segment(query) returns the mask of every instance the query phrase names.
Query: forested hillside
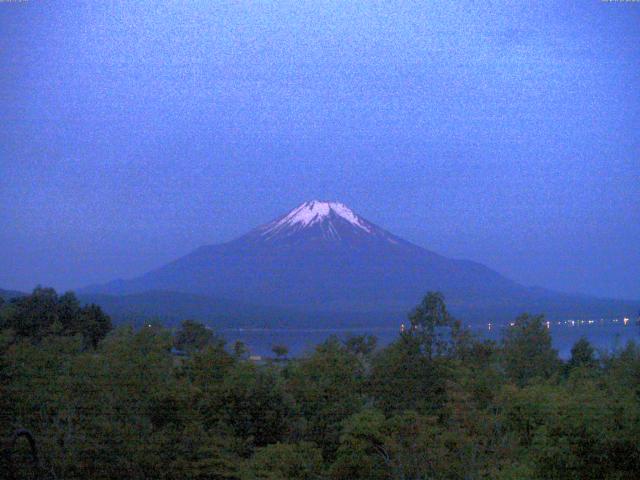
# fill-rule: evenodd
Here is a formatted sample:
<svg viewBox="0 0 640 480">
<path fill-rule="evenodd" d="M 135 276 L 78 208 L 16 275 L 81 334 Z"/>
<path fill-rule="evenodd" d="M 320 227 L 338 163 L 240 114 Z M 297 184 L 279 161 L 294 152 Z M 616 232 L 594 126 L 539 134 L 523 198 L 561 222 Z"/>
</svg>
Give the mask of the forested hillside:
<svg viewBox="0 0 640 480">
<path fill-rule="evenodd" d="M 62 479 L 535 479 L 637 479 L 640 468 L 640 347 L 632 343 L 617 352 L 596 353 L 586 341 L 577 342 L 567 363 L 559 360 L 541 316 L 519 316 L 499 344 L 478 341 L 450 317 L 440 294 L 429 294 L 410 316 L 406 330 L 386 349 L 377 348 L 373 337 L 355 337 L 342 342 L 332 337 L 304 358 L 286 359 L 286 349 L 276 347 L 277 358 L 255 362 L 241 344 L 227 345 L 210 330 L 193 321 L 184 322 L 177 332 L 154 325 L 135 331 L 127 326 L 111 330 L 109 319 L 96 307 L 79 307 L 72 295 L 57 296 L 52 290 L 37 290 L 34 294 L 2 305 L 0 312 L 0 437 L 7 437 L 18 428 L 26 428 L 34 435 L 39 453 L 39 466 L 30 465 L 22 440 L 3 459 L 2 472 L 28 478 L 36 467 L 41 478 Z"/>
</svg>

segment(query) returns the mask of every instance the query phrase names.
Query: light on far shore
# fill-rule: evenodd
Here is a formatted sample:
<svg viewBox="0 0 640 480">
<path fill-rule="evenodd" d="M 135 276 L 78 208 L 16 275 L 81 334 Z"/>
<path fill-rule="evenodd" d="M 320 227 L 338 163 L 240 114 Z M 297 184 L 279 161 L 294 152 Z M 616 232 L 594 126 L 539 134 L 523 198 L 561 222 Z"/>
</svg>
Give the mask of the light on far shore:
<svg viewBox="0 0 640 480">
<path fill-rule="evenodd" d="M 544 324 L 549 330 L 552 325 L 573 327 L 580 326 L 593 326 L 598 325 L 603 326 L 623 323 L 623 326 L 628 326 L 630 321 L 630 317 L 621 318 L 612 318 L 608 319 L 602 318 L 598 320 L 590 319 L 574 320 L 576 319 L 551 321 L 545 321 Z M 486 324 L 489 331 L 493 330 L 494 326 L 492 322 Z M 515 322 L 508 322 L 508 326 L 513 327 L 515 326 Z M 638 322 L 640 325 L 640 317 Z"/>
</svg>

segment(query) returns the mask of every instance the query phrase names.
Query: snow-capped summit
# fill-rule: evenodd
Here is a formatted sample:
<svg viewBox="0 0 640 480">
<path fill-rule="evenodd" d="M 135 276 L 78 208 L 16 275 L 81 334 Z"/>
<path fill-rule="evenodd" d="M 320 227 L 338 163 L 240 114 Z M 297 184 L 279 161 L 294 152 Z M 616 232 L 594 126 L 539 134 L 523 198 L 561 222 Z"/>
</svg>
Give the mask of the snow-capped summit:
<svg viewBox="0 0 640 480">
<path fill-rule="evenodd" d="M 525 287 L 478 263 L 444 257 L 400 238 L 363 218 L 340 202 L 310 201 L 302 204 L 280 217 L 228 242 L 203 246 L 184 256 L 136 278 L 94 287 L 84 292 L 124 296 L 123 301 L 139 302 L 133 311 L 149 311 L 148 295 L 140 299 L 136 295 L 153 294 L 154 304 L 169 305 L 162 313 L 179 311 L 179 317 L 195 316 L 212 320 L 217 325 L 226 318 L 237 319 L 236 305 L 245 305 L 252 326 L 277 325 L 283 322 L 298 326 L 302 315 L 307 315 L 307 325 L 324 326 L 370 325 L 376 315 L 382 323 L 405 318 L 405 312 L 419 301 L 427 291 L 441 291 L 456 316 L 480 320 L 513 318 L 518 312 L 545 309 L 554 316 L 572 315 L 616 315 L 637 310 L 637 306 Z M 232 313 L 212 314 L 213 304 L 226 305 L 228 301 L 235 302 Z M 171 296 L 162 304 L 162 294 L 179 293 L 178 300 Z"/>
<path fill-rule="evenodd" d="M 312 200 L 303 203 L 286 214 L 263 226 L 258 228 L 257 232 L 263 240 L 274 240 L 292 237 L 296 234 L 302 234 L 306 237 L 313 236 L 327 240 L 346 240 L 350 238 L 367 236 L 386 239 L 395 243 L 392 235 L 364 219 L 343 203 Z"/>
<path fill-rule="evenodd" d="M 332 213 L 348 222 L 354 226 L 369 232 L 370 228 L 348 207 L 342 203 L 338 202 L 326 202 L 314 200 L 302 204 L 290 212 L 283 218 L 276 221 L 275 227 L 283 225 L 294 226 L 298 224 L 306 227 L 322 221 L 329 218 Z"/>
</svg>

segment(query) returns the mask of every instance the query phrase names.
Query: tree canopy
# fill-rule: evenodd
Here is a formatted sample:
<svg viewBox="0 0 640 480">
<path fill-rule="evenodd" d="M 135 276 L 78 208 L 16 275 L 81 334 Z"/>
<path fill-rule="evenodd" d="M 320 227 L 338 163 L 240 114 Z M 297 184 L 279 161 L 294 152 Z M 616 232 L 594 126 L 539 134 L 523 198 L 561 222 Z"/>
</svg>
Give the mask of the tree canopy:
<svg viewBox="0 0 640 480">
<path fill-rule="evenodd" d="M 177 479 L 280 480 L 485 479 L 636 480 L 640 469 L 640 347 L 633 343 L 618 351 L 597 355 L 585 339 L 575 343 L 570 361 L 562 362 L 551 346 L 549 332 L 542 316 L 523 315 L 506 328 L 502 343 L 494 343 L 474 337 L 451 318 L 440 295 L 429 295 L 411 315 L 411 330 L 383 349 L 372 338 L 328 339 L 306 355 L 283 362 L 253 362 L 243 344 L 229 347 L 203 324 L 186 320 L 175 333 L 157 325 L 136 330 L 123 325 L 105 334 L 109 322 L 98 308 L 79 305 L 72 293 L 59 296 L 51 289 L 37 289 L 31 296 L 4 304 L 0 309 L 0 431 L 3 438 L 20 426 L 33 432 L 40 454 L 40 479 Z M 20 462 L 19 451 L 11 457 L 0 456 L 6 462 Z"/>
<path fill-rule="evenodd" d="M 68 292 L 59 296 L 54 289 L 37 287 L 30 295 L 15 298 L 0 307 L 0 329 L 10 329 L 17 337 L 31 340 L 37 342 L 50 335 L 72 336 L 79 335 L 83 337 L 85 345 L 95 348 L 101 339 L 105 337 L 112 327 L 110 318 L 104 314 L 99 306 L 93 304 L 82 306 L 73 292 Z"/>
</svg>

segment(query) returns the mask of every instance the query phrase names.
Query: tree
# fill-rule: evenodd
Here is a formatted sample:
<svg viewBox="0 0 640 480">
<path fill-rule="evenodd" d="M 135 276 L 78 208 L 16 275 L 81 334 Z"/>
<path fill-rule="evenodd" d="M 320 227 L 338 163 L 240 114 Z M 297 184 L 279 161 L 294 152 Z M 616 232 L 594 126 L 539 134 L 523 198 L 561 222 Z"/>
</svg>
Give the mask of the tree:
<svg viewBox="0 0 640 480">
<path fill-rule="evenodd" d="M 15 333 L 17 337 L 28 338 L 38 341 L 51 333 L 51 327 L 58 319 L 58 297 L 54 289 L 38 287 L 29 295 L 13 299 L 10 303 L 4 316 L 2 328 L 11 328 Z"/>
<path fill-rule="evenodd" d="M 305 440 L 315 442 L 321 449 L 325 458 L 332 458 L 337 449 L 342 421 L 359 410 L 363 404 L 363 394 L 364 373 L 363 366 L 359 358 L 345 348 L 337 338 L 331 336 L 327 341 L 317 346 L 315 352 L 307 357 L 290 363 L 283 371 L 287 389 L 294 397 L 305 420 L 304 436 Z"/>
<path fill-rule="evenodd" d="M 37 342 L 50 335 L 71 336 L 79 334 L 83 336 L 85 346 L 95 348 L 112 328 L 110 317 L 105 314 L 99 306 L 91 304 L 83 308 L 73 292 L 68 292 L 58 297 L 54 289 L 37 287 L 32 294 L 14 299 L 3 309 L 3 313 L 0 317 L 1 328 L 11 328 L 18 338 L 28 338 L 32 341 Z"/>
<path fill-rule="evenodd" d="M 279 377 L 279 369 L 268 367 L 262 368 L 250 362 L 238 362 L 228 370 L 216 392 L 205 400 L 207 423 L 211 425 L 221 424 L 229 426 L 234 435 L 245 441 L 248 447 L 260 447 L 284 440 L 286 435 L 291 429 L 291 423 L 294 418 L 294 400 L 285 390 L 283 383 Z"/>
<path fill-rule="evenodd" d="M 331 466 L 330 472 L 332 480 L 351 480 L 360 479 L 373 480 L 389 478 L 389 470 L 386 462 L 388 455 L 384 447 L 385 439 L 384 429 L 385 417 L 382 412 L 372 409 L 366 409 L 355 414 L 344 421 L 340 441 L 335 460 Z"/>
<path fill-rule="evenodd" d="M 447 310 L 443 295 L 439 292 L 428 292 L 420 303 L 409 316 L 410 329 L 403 334 L 406 336 L 411 336 L 417 339 L 420 343 L 422 352 L 429 358 L 452 353 L 454 344 L 455 335 L 459 329 L 459 323 L 454 320 Z"/>
<path fill-rule="evenodd" d="M 347 350 L 357 355 L 367 356 L 372 353 L 375 349 L 377 345 L 377 338 L 372 335 L 357 335 L 353 336 L 349 336 L 344 342 L 345 346 Z"/>
<path fill-rule="evenodd" d="M 637 477 L 640 466 L 640 451 L 637 446 L 640 433 L 640 405 L 629 387 L 613 395 L 590 377 L 582 377 L 566 384 L 533 384 L 522 388 L 510 387 L 505 389 L 503 403 L 504 423 L 510 433 L 517 438 L 523 451 L 527 452 L 526 459 L 534 473 L 533 478 L 550 478 L 562 480 L 632 479 Z"/>
<path fill-rule="evenodd" d="M 208 395 L 219 390 L 221 382 L 235 364 L 237 360 L 226 351 L 223 344 L 210 345 L 199 351 L 193 353 L 183 365 L 182 370 L 194 385 Z"/>
<path fill-rule="evenodd" d="M 428 292 L 420 303 L 409 316 L 410 328 L 402 333 L 399 339 L 373 357 L 371 363 L 371 373 L 368 384 L 376 406 L 388 414 L 409 409 L 423 413 L 437 408 L 444 402 L 445 382 L 449 375 L 450 362 L 457 350 L 457 340 L 460 330 L 459 322 L 455 321 L 448 312 L 442 294 L 437 292 Z"/>
<path fill-rule="evenodd" d="M 571 350 L 571 357 L 567 366 L 571 369 L 579 367 L 593 367 L 597 365 L 593 348 L 589 342 L 585 337 L 581 337 L 574 345 Z"/>
<path fill-rule="evenodd" d="M 547 379 L 557 372 L 560 363 L 557 355 L 557 351 L 552 348 L 552 342 L 550 333 L 544 322 L 544 316 L 524 314 L 516 318 L 513 325 L 507 328 L 502 341 L 502 349 L 503 363 L 508 376 L 519 385 L 524 385 L 536 377 Z"/>
<path fill-rule="evenodd" d="M 180 329 L 176 332 L 174 344 L 177 349 L 191 352 L 202 349 L 206 346 L 214 343 L 214 332 L 203 325 L 203 324 L 193 320 L 186 320 L 181 323 Z"/>
<path fill-rule="evenodd" d="M 277 360 L 281 361 L 285 359 L 288 353 L 288 349 L 286 346 L 282 345 L 277 345 L 273 346 L 272 351 L 276 356 Z"/>
<path fill-rule="evenodd" d="M 15 418 L 15 411 L 16 403 L 12 389 L 13 384 L 24 380 L 12 372 L 11 363 L 12 358 L 9 354 L 9 348 L 13 342 L 14 338 L 13 332 L 8 329 L 0 330 L 0 429 L 0 437 L 3 438 L 11 432 L 11 424 Z M 3 467 L 2 463 L 4 455 L 0 454 L 0 467 Z"/>
<path fill-rule="evenodd" d="M 312 354 L 280 365 L 240 361 L 219 342 L 204 346 L 177 363 L 170 351 L 175 337 L 161 326 L 116 328 L 93 349 L 87 349 L 83 336 L 66 334 L 80 329 L 83 322 L 76 314 L 84 308 L 65 295 L 50 303 L 56 320 L 44 324 L 42 337 L 17 336 L 12 328 L 0 329 L 0 436 L 24 426 L 37 438 L 41 464 L 47 478 L 138 479 L 173 479 L 282 480 L 291 478 L 344 480 L 421 479 L 554 479 L 563 480 L 636 479 L 640 470 L 640 347 L 632 341 L 624 349 L 599 357 L 602 366 L 597 375 L 583 375 L 582 367 L 570 372 L 567 379 L 545 376 L 525 366 L 519 355 L 530 355 L 529 363 L 555 362 L 549 342 L 534 339 L 549 333 L 528 317 L 517 321 L 520 329 L 510 335 L 500 350 L 491 343 L 470 343 L 463 359 L 456 355 L 426 355 L 419 335 L 405 335 L 366 358 L 359 348 L 350 349 L 334 337 L 319 345 Z M 584 342 L 578 342 L 572 356 L 578 366 L 589 362 L 593 353 Z M 3 308 L 3 319 L 20 309 L 24 319 L 31 310 L 11 302 Z M 39 306 L 53 298 L 48 293 L 30 301 Z M 537 341 L 545 347 L 529 347 Z M 512 354 L 517 361 L 506 363 Z"/>
<path fill-rule="evenodd" d="M 291 479 L 302 480 L 315 480 L 323 477 L 323 461 L 321 452 L 314 444 L 307 442 L 300 442 L 295 444 L 276 443 L 257 449 L 255 454 L 248 463 L 248 467 L 242 478 L 248 480 L 287 480 Z"/>
<path fill-rule="evenodd" d="M 245 359 L 249 354 L 249 350 L 247 346 L 244 342 L 240 341 L 236 341 L 233 346 L 233 350 L 234 354 L 237 359 Z"/>
<path fill-rule="evenodd" d="M 413 335 L 404 335 L 372 357 L 371 364 L 371 371 L 367 384 L 367 390 L 372 397 L 375 405 L 384 412 L 388 414 L 405 410 L 416 410 L 420 412 L 431 411 L 443 403 L 447 374 L 444 359 L 432 359 L 423 352 L 421 339 Z"/>
<path fill-rule="evenodd" d="M 78 317 L 80 325 L 79 330 L 84 336 L 86 344 L 96 348 L 98 344 L 109 332 L 112 328 L 111 320 L 109 316 L 105 315 L 102 310 L 98 305 L 91 304 L 81 310 Z"/>
</svg>

